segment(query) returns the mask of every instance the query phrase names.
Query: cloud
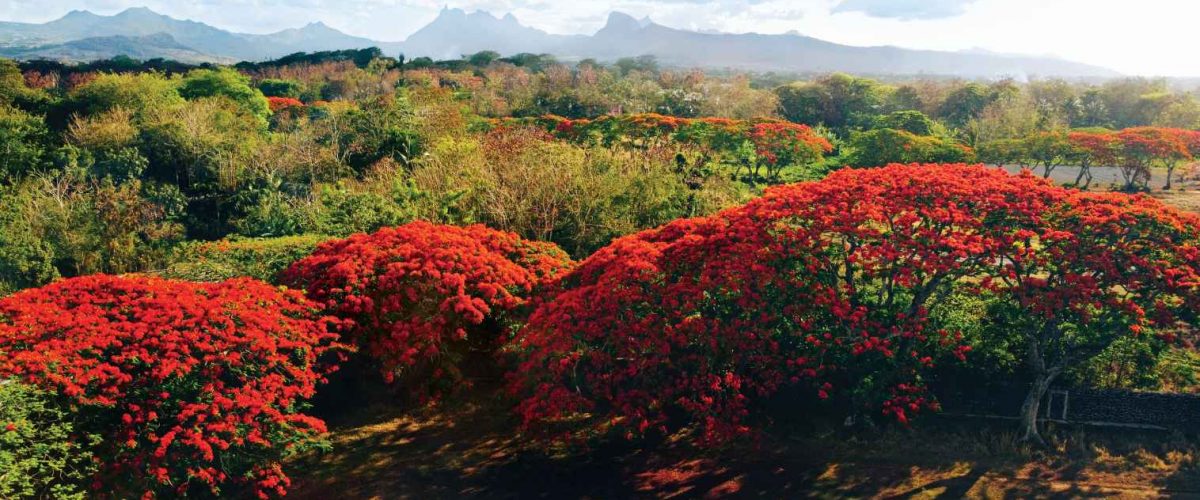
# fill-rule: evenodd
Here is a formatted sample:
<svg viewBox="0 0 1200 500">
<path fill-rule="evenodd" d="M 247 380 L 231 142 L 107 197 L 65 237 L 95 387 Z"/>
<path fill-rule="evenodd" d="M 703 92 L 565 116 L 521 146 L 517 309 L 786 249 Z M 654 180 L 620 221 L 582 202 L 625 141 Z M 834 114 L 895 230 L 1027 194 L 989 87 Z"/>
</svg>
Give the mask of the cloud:
<svg viewBox="0 0 1200 500">
<path fill-rule="evenodd" d="M 906 20 L 937 19 L 955 17 L 964 13 L 965 6 L 977 0 L 843 0 L 833 8 L 833 13 L 846 12 L 860 12 L 872 17 Z"/>
</svg>

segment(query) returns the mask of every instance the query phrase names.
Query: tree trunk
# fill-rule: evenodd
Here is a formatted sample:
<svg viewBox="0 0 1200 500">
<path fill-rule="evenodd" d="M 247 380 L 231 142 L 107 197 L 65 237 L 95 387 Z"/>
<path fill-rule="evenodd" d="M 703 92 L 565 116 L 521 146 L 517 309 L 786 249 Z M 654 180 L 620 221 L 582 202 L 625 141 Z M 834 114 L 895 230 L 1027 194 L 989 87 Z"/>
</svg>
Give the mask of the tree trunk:
<svg viewBox="0 0 1200 500">
<path fill-rule="evenodd" d="M 1080 165 L 1080 169 L 1074 184 L 1075 188 L 1086 190 L 1090 185 L 1092 178 L 1090 171 L 1090 166 L 1085 163 Z M 1083 179 L 1087 178 L 1087 184 L 1083 183 Z"/>
<path fill-rule="evenodd" d="M 1042 446 L 1047 445 L 1041 436 L 1037 424 L 1037 420 L 1043 398 L 1058 373 L 1057 369 L 1038 373 L 1022 406 L 1020 419 L 1023 431 L 1022 440 Z"/>
<path fill-rule="evenodd" d="M 1166 183 L 1163 189 L 1169 191 L 1172 187 L 1172 182 L 1174 167 L 1167 167 L 1167 174 Z"/>
</svg>

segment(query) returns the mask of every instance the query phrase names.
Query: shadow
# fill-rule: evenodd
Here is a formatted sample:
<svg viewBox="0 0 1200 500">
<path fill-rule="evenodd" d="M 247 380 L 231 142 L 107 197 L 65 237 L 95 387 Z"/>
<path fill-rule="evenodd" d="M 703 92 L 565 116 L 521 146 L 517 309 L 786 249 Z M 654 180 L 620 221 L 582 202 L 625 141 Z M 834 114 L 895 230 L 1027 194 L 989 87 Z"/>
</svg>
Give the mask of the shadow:
<svg viewBox="0 0 1200 500">
<path fill-rule="evenodd" d="M 921 493 L 938 491 L 936 498 L 954 499 L 959 498 L 966 498 L 968 494 L 985 474 L 986 470 L 977 466 L 971 468 L 967 474 L 961 476 L 951 477 L 931 482 L 901 493 L 885 497 L 889 499 L 899 499 L 908 498 Z"/>
<path fill-rule="evenodd" d="M 684 435 L 669 436 L 657 442 L 599 439 L 583 444 L 547 446 L 519 433 L 508 402 L 492 387 L 478 387 L 440 406 L 404 410 L 384 403 L 340 420 L 332 430 L 332 452 L 306 455 L 291 461 L 286 469 L 293 479 L 288 497 L 308 499 L 407 498 L 818 498 L 1086 498 L 1124 496 L 1196 498 L 1200 449 L 1192 438 L 1170 438 L 1155 434 L 1056 432 L 1055 450 L 1031 452 L 1018 443 L 1010 425 L 932 417 L 914 429 L 892 428 L 850 434 L 831 428 L 795 430 L 779 425 L 775 431 L 717 448 L 696 445 Z"/>
</svg>

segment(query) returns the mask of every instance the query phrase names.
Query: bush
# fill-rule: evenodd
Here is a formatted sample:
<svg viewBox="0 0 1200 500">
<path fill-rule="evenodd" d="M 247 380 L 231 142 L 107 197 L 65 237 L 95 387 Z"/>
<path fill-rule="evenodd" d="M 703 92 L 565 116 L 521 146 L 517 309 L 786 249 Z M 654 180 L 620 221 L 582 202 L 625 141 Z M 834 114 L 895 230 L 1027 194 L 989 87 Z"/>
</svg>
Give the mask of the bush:
<svg viewBox="0 0 1200 500">
<path fill-rule="evenodd" d="M 874 167 L 887 165 L 893 163 L 920 163 L 927 162 L 950 163 L 971 161 L 974 155 L 974 151 L 949 139 L 933 136 L 921 136 L 902 130 L 884 128 L 853 134 L 850 145 L 852 151 L 847 157 L 847 164 L 857 167 Z"/>
<path fill-rule="evenodd" d="M 294 264 L 281 275 L 284 283 L 307 290 L 308 296 L 331 312 L 355 323 L 347 335 L 378 363 L 387 380 L 415 373 L 428 374 L 431 380 L 416 380 L 413 385 L 418 394 L 443 383 L 461 382 L 460 363 L 468 348 L 492 350 L 498 345 L 505 323 L 521 319 L 516 312 L 539 285 L 571 265 L 565 254 L 553 244 L 525 241 L 511 233 L 496 231 L 480 225 L 461 227 L 417 222 L 325 243 L 310 256 Z"/>
<path fill-rule="evenodd" d="M 16 189 L 0 186 L 0 197 L 5 200 L 4 206 L 0 206 L 0 296 L 25 288 L 43 285 L 58 277 L 59 273 L 54 264 L 54 249 L 39 233 L 37 225 L 31 222 L 25 212 L 18 205 L 29 197 Z"/>
<path fill-rule="evenodd" d="M 307 234 L 272 238 L 233 238 L 210 242 L 188 242 L 176 248 L 172 257 L 172 262 L 162 275 L 168 278 L 205 282 L 215 282 L 237 277 L 249 277 L 272 283 L 278 274 L 294 262 L 310 254 L 319 243 L 329 240 L 327 236 Z"/>
<path fill-rule="evenodd" d="M 32 115 L 16 108 L 0 104 L 0 151 L 4 151 L 0 158 L 0 183 L 10 183 L 38 170 L 42 165 L 46 152 L 49 135 L 46 125 L 41 117 Z"/>
<path fill-rule="evenodd" d="M 0 472 L 0 498 L 36 498 L 85 499 L 85 486 L 96 469 L 89 448 L 96 444 L 93 438 L 76 434 L 69 412 L 55 405 L 52 395 L 23 384 L 5 380 L 0 382 Z"/>
<path fill-rule="evenodd" d="M 259 90 L 267 97 L 275 97 L 297 99 L 301 96 L 301 87 L 299 83 L 291 80 L 271 79 L 265 79 L 258 83 Z"/>
<path fill-rule="evenodd" d="M 223 96 L 229 98 L 239 106 L 251 114 L 264 120 L 269 116 L 271 111 L 267 98 L 258 89 L 251 87 L 249 78 L 232 69 L 223 68 L 221 69 L 199 69 L 191 71 L 182 79 L 178 91 L 181 96 L 187 99 L 197 99 L 207 97 Z"/>
<path fill-rule="evenodd" d="M 248 279 L 200 284 L 151 278 L 95 275 L 65 280 L 0 299 L 0 374 L 60 395 L 70 407 L 79 432 L 100 436 L 104 441 L 93 450 L 102 464 L 94 487 L 118 497 L 139 494 L 181 495 L 208 491 L 217 495 L 227 483 L 250 483 L 261 495 L 284 494 L 288 480 L 279 463 L 284 456 L 314 446 L 325 429 L 323 422 L 301 412 L 328 370 L 317 360 L 334 347 L 329 319 L 313 319 L 313 306 L 300 295 Z"/>
</svg>

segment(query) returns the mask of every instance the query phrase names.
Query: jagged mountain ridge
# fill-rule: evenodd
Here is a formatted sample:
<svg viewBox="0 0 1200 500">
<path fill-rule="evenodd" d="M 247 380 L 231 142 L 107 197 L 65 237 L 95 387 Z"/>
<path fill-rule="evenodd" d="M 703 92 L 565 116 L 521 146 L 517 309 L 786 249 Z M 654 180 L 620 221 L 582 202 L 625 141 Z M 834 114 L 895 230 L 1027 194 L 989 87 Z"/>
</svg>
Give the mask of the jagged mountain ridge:
<svg viewBox="0 0 1200 500">
<path fill-rule="evenodd" d="M 401 42 L 384 42 L 348 35 L 319 22 L 266 35 L 232 33 L 199 22 L 173 19 L 144 8 L 132 8 L 110 17 L 74 10 L 63 18 L 43 24 L 0 23 L 0 56 L 84 60 L 123 54 L 138 57 L 162 57 L 194 62 L 220 62 L 271 59 L 295 52 L 380 47 L 388 55 L 426 56 L 438 59 L 451 59 L 483 50 L 494 50 L 506 55 L 524 52 L 551 54 L 567 60 L 587 58 L 606 60 L 651 53 L 667 65 L 764 71 L 815 72 L 841 71 L 862 74 L 922 74 L 973 77 L 1030 76 L 1096 77 L 1117 76 L 1116 72 L 1103 68 L 1047 57 L 1017 56 L 986 53 L 914 50 L 895 47 L 861 47 L 842 45 L 793 33 L 774 35 L 701 32 L 676 29 L 614 11 L 603 28 L 592 35 L 557 35 L 524 25 L 510 14 L 500 17 L 481 11 L 469 13 L 459 9 L 443 9 L 436 19 Z M 121 51 L 130 49 L 133 38 L 156 36 L 135 51 L 137 55 Z M 174 42 L 158 37 L 165 34 Z"/>
</svg>

